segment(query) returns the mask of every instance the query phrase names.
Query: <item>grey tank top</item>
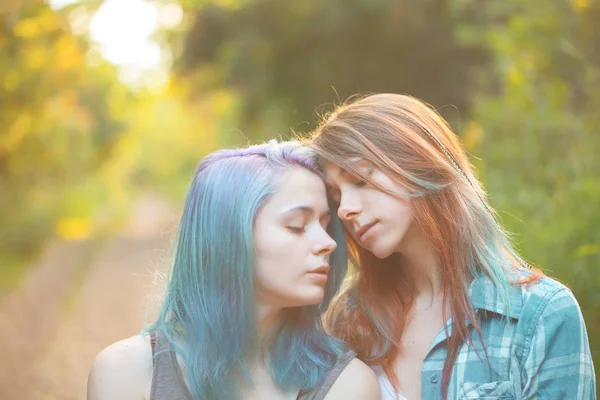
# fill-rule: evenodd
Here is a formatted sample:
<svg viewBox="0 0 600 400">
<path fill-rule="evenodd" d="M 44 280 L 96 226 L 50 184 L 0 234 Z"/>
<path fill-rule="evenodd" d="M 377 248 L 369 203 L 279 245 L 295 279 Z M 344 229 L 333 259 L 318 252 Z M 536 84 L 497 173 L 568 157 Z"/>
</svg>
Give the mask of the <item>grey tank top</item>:
<svg viewBox="0 0 600 400">
<path fill-rule="evenodd" d="M 169 342 L 159 334 L 152 333 L 150 337 L 152 346 L 153 362 L 153 376 L 150 396 L 150 400 L 194 400 L 186 384 L 176 358 L 176 352 L 171 350 Z M 309 392 L 301 391 L 296 400 L 323 400 L 332 386 L 346 366 L 356 357 L 355 351 L 348 351 L 340 357 L 318 386 Z"/>
</svg>

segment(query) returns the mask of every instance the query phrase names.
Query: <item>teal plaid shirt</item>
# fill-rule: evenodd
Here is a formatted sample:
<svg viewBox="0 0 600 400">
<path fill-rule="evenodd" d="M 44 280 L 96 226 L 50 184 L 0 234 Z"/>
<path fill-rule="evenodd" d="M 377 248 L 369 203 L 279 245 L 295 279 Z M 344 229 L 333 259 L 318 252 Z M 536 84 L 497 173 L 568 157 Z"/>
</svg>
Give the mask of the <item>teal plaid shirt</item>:
<svg viewBox="0 0 600 400">
<path fill-rule="evenodd" d="M 595 377 L 587 333 L 581 311 L 571 291 L 563 285 L 547 277 L 530 286 L 511 286 L 511 306 L 508 322 L 497 290 L 489 278 L 481 274 L 474 279 L 470 286 L 469 294 L 478 319 L 489 359 L 487 361 L 477 332 L 470 326 L 474 346 L 463 344 L 458 353 L 448 388 L 448 399 L 569 399 L 584 400 L 596 398 Z M 422 396 L 424 400 L 441 399 L 442 371 L 447 352 L 446 332 L 442 330 L 435 338 L 423 364 L 422 375 Z M 522 269 L 516 271 L 512 279 L 524 276 L 530 272 Z M 452 318 L 446 324 L 448 331 L 452 331 Z"/>
</svg>

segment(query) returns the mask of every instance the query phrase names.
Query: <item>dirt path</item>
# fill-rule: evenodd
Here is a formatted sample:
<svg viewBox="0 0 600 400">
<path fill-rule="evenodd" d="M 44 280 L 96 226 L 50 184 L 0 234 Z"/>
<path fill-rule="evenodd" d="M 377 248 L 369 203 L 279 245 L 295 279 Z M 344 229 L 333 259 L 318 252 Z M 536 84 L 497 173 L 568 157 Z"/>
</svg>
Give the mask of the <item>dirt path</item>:
<svg viewBox="0 0 600 400">
<path fill-rule="evenodd" d="M 113 342 L 136 334 L 154 316 L 163 287 L 156 275 L 166 269 L 167 250 L 172 236 L 174 218 L 172 214 L 165 218 L 164 209 L 157 218 L 157 204 L 142 203 L 127 230 L 116 236 L 99 241 L 81 242 L 58 242 L 49 247 L 38 264 L 26 278 L 18 290 L 0 303 L 0 370 L 0 398 L 4 400 L 20 399 L 37 400 L 66 400 L 85 399 L 88 372 L 95 355 L 103 348 Z"/>
</svg>

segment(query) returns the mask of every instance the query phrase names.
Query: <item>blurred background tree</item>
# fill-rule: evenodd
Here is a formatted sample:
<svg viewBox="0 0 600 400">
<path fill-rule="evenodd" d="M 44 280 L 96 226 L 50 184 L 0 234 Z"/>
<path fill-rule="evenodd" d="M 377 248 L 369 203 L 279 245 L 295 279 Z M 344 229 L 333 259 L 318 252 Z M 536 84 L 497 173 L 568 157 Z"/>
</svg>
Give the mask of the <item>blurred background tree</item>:
<svg viewBox="0 0 600 400">
<path fill-rule="evenodd" d="M 219 126 L 229 119 L 234 98 L 227 90 L 214 90 L 201 99 L 188 100 L 186 85 L 169 81 L 158 90 L 124 84 L 118 68 L 100 57 L 87 36 L 73 32 L 71 21 L 84 18 L 84 23 L 104 2 L 98 1 L 72 5 L 59 12 L 41 0 L 25 0 L 2 5 L 0 12 L 0 124 L 3 128 L 0 141 L 0 288 L 12 288 L 49 238 L 56 236 L 71 240 L 80 240 L 110 232 L 124 222 L 135 199 L 147 191 L 157 192 L 180 200 L 196 162 L 207 152 L 217 147 Z"/>
<path fill-rule="evenodd" d="M 596 0 L 512 0 L 480 2 L 473 0 L 331 0 L 327 1 L 227 0 L 135 0 L 158 10 L 154 18 L 182 14 L 180 24 L 158 25 L 151 37 L 162 49 L 163 74 L 146 73 L 144 84 L 130 84 L 127 67 L 117 66 L 99 55 L 93 36 L 77 27 L 90 25 L 91 16 L 104 6 L 125 6 L 134 0 L 77 2 L 57 11 L 40 0 L 10 1 L 0 7 L 0 219 L 0 286 L 17 279 L 29 259 L 50 238 L 82 239 L 118 229 L 140 195 L 159 192 L 179 205 L 196 163 L 204 154 L 222 146 L 240 145 L 313 129 L 319 116 L 356 93 L 383 92 L 409 93 L 432 104 L 448 119 L 465 143 L 495 206 L 526 259 L 572 288 L 584 311 L 595 359 L 600 360 L 600 183 L 600 47 L 600 2 Z M 124 15 L 132 26 L 144 18 L 140 15 Z M 121 16 L 117 8 L 111 19 Z"/>
<path fill-rule="evenodd" d="M 525 257 L 541 267 L 548 274 L 559 279 L 572 289 L 581 305 L 588 326 L 594 358 L 600 360 L 600 290 L 600 229 L 600 162 L 597 157 L 600 153 L 600 37 L 600 2 L 576 1 L 532 2 L 509 1 L 483 15 L 476 25 L 464 25 L 459 36 L 468 43 L 480 43 L 486 46 L 494 56 L 493 69 L 478 95 L 473 98 L 473 107 L 463 133 L 466 142 L 477 157 L 476 163 L 496 208 L 503 213 L 503 221 L 510 231 L 515 232 L 515 240 Z M 461 6 L 476 7 L 474 2 L 464 2 Z"/>
<path fill-rule="evenodd" d="M 276 121 L 284 129 L 292 128 L 306 131 L 315 125 L 315 111 L 321 112 L 357 93 L 374 92 L 395 92 L 410 93 L 439 106 L 452 105 L 448 110 L 441 110 L 450 119 L 457 119 L 456 108 L 466 111 L 473 93 L 477 67 L 487 64 L 488 53 L 485 47 L 459 43 L 454 33 L 457 24 L 446 1 L 414 2 L 390 0 L 347 0 L 282 2 L 275 0 L 257 0 L 224 5 L 210 4 L 201 7 L 187 35 L 177 68 L 184 73 L 209 65 L 219 65 L 222 72 L 214 84 L 234 87 L 244 100 L 242 115 L 244 123 L 258 130 Z"/>
<path fill-rule="evenodd" d="M 0 252 L 5 270 L 12 264 L 11 259 L 34 255 L 65 212 L 74 218 L 64 221 L 60 229 L 73 236 L 85 235 L 89 229 L 85 220 L 80 219 L 91 211 L 92 203 L 82 204 L 78 197 L 94 198 L 95 192 L 89 185 L 89 177 L 109 159 L 123 132 L 123 121 L 110 107 L 116 103 L 128 101 L 126 91 L 115 84 L 115 70 L 107 63 L 92 68 L 86 61 L 87 42 L 71 34 L 65 20 L 42 2 L 29 1 L 22 4 L 18 9 L 0 15 L 0 124 L 3 128 L 0 143 L 0 219 L 2 223 L 0 234 Z"/>
</svg>

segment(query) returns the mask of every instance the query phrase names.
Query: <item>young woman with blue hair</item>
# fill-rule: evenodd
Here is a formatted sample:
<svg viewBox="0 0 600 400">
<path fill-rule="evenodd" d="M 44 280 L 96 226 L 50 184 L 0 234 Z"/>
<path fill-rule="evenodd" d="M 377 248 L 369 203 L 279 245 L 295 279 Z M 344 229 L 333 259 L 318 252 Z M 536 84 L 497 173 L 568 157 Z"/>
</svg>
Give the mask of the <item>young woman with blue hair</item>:
<svg viewBox="0 0 600 400">
<path fill-rule="evenodd" d="M 346 274 L 347 256 L 342 227 L 338 218 L 330 212 L 325 187 L 310 150 L 295 142 L 272 142 L 243 149 L 217 151 L 201 160 L 189 190 L 179 227 L 175 256 L 164 302 L 158 319 L 144 333 L 111 345 L 98 355 L 91 370 L 88 385 L 88 400 L 121 399 L 203 399 L 380 399 L 379 386 L 375 374 L 340 341 L 326 334 L 322 328 L 321 318 Z"/>
</svg>

